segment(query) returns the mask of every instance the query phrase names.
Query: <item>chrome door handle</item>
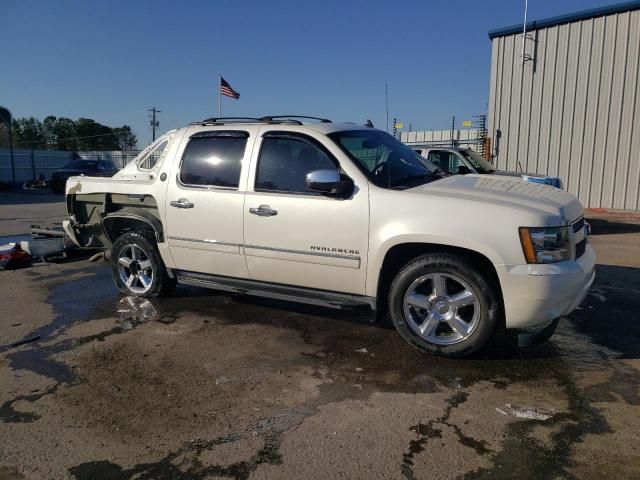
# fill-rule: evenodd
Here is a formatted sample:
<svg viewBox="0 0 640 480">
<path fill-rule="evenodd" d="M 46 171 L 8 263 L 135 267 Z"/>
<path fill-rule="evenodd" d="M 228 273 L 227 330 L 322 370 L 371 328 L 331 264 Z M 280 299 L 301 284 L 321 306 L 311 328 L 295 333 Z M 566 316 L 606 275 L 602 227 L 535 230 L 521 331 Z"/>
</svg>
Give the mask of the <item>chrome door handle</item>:
<svg viewBox="0 0 640 480">
<path fill-rule="evenodd" d="M 251 208 L 249 209 L 250 213 L 255 215 L 267 217 L 269 216 L 273 216 L 277 215 L 277 211 L 273 209 L 271 209 L 269 205 L 260 205 L 259 207 L 255 208 Z"/>
<path fill-rule="evenodd" d="M 179 200 L 175 201 L 170 201 L 170 205 L 177 208 L 194 208 L 194 203 L 190 202 L 185 198 L 180 198 Z"/>
</svg>

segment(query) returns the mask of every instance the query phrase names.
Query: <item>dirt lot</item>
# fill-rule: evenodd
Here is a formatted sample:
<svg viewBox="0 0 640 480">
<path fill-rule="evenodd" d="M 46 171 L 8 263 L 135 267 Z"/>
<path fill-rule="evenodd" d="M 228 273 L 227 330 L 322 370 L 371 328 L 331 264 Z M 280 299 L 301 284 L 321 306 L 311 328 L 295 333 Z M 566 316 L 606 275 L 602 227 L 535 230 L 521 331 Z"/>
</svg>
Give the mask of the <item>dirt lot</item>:
<svg viewBox="0 0 640 480">
<path fill-rule="evenodd" d="M 368 311 L 336 311 L 180 287 L 174 298 L 144 301 L 117 295 L 107 264 L 80 261 L 58 264 L 38 264 L 22 270 L 0 272 L 0 479 L 197 479 L 342 478 L 473 479 L 640 478 L 640 216 L 599 213 L 590 217 L 599 262 L 596 283 L 581 308 L 562 321 L 558 331 L 548 344 L 521 350 L 490 350 L 475 358 L 455 361 L 423 355 L 410 349 L 395 332 L 377 325 Z M 54 223 L 64 209 L 57 196 L 0 195 L 0 236 L 26 232 L 30 223 Z M 40 340 L 16 347 L 12 343 L 40 336 Z"/>
</svg>

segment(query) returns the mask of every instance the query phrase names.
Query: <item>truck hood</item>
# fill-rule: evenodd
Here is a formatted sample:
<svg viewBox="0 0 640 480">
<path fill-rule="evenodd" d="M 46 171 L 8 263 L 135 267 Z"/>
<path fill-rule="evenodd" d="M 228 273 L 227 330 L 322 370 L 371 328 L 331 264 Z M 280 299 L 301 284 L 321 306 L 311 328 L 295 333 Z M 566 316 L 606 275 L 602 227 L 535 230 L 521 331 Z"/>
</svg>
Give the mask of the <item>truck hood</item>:
<svg viewBox="0 0 640 480">
<path fill-rule="evenodd" d="M 572 223 L 584 214 L 583 206 L 575 196 L 560 189 L 541 184 L 523 182 L 517 178 L 469 174 L 452 176 L 418 187 L 406 191 L 409 192 L 447 196 L 459 199 L 465 199 L 472 202 L 480 202 L 491 204 L 509 205 L 526 209 L 530 211 L 537 211 L 546 216 L 562 216 L 561 221 L 565 224 Z"/>
</svg>

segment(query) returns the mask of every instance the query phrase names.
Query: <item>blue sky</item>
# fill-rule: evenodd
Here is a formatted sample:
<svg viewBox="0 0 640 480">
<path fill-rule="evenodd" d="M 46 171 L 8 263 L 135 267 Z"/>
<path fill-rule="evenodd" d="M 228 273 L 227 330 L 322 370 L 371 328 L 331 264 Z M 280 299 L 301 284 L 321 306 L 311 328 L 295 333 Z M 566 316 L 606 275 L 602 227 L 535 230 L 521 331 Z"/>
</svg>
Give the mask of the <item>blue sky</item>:
<svg viewBox="0 0 640 480">
<path fill-rule="evenodd" d="M 368 118 L 383 129 L 385 121 L 384 88 L 389 85 L 390 115 L 417 129 L 448 128 L 453 114 L 461 121 L 485 112 L 488 95 L 490 52 L 489 30 L 522 22 L 524 0 L 426 2 L 422 1 L 240 1 L 221 0 L 199 1 L 70 1 L 0 0 L 0 104 L 9 108 L 15 116 L 47 116 L 88 117 L 110 126 L 131 125 L 143 146 L 151 139 L 146 110 L 154 105 L 161 109 L 160 131 L 217 114 L 217 76 L 219 71 L 241 95 L 240 101 L 223 98 L 223 114 L 230 116 L 294 113 L 324 116 L 337 120 L 364 122 Z M 619 2 L 603 0 L 529 0 L 529 20 L 533 20 Z"/>
</svg>

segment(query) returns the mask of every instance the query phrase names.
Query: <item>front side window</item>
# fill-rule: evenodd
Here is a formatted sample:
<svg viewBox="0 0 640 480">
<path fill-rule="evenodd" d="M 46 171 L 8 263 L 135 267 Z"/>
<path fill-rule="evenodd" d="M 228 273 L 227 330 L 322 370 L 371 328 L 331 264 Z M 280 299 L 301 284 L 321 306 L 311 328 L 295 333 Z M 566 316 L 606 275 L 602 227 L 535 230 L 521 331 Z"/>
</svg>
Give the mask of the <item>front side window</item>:
<svg viewBox="0 0 640 480">
<path fill-rule="evenodd" d="M 437 166 L 443 171 L 448 173 L 457 174 L 459 166 L 466 166 L 459 156 L 453 152 L 442 150 L 431 150 L 428 156 L 428 160 Z"/>
<path fill-rule="evenodd" d="M 314 194 L 306 185 L 306 175 L 312 171 L 321 170 L 338 170 L 337 162 L 319 145 L 314 141 L 301 136 L 284 135 L 280 136 L 267 134 L 263 139 L 257 169 L 255 187 L 256 191 Z"/>
<path fill-rule="evenodd" d="M 459 151 L 474 167 L 478 173 L 485 174 L 490 174 L 496 171 L 493 165 L 478 153 L 469 149 Z"/>
<path fill-rule="evenodd" d="M 370 129 L 368 130 L 348 130 L 335 132 L 328 135 L 354 162 L 374 184 L 380 187 L 391 189 L 405 189 L 415 187 L 441 178 L 436 166 L 432 164 L 422 157 L 415 151 L 388 134 L 378 130 Z"/>
<path fill-rule="evenodd" d="M 206 186 L 238 188 L 242 162 L 248 137 L 247 132 L 233 131 L 211 131 L 196 134 L 191 137 L 184 152 L 179 177 L 180 182 L 185 185 L 198 186 Z"/>
</svg>

